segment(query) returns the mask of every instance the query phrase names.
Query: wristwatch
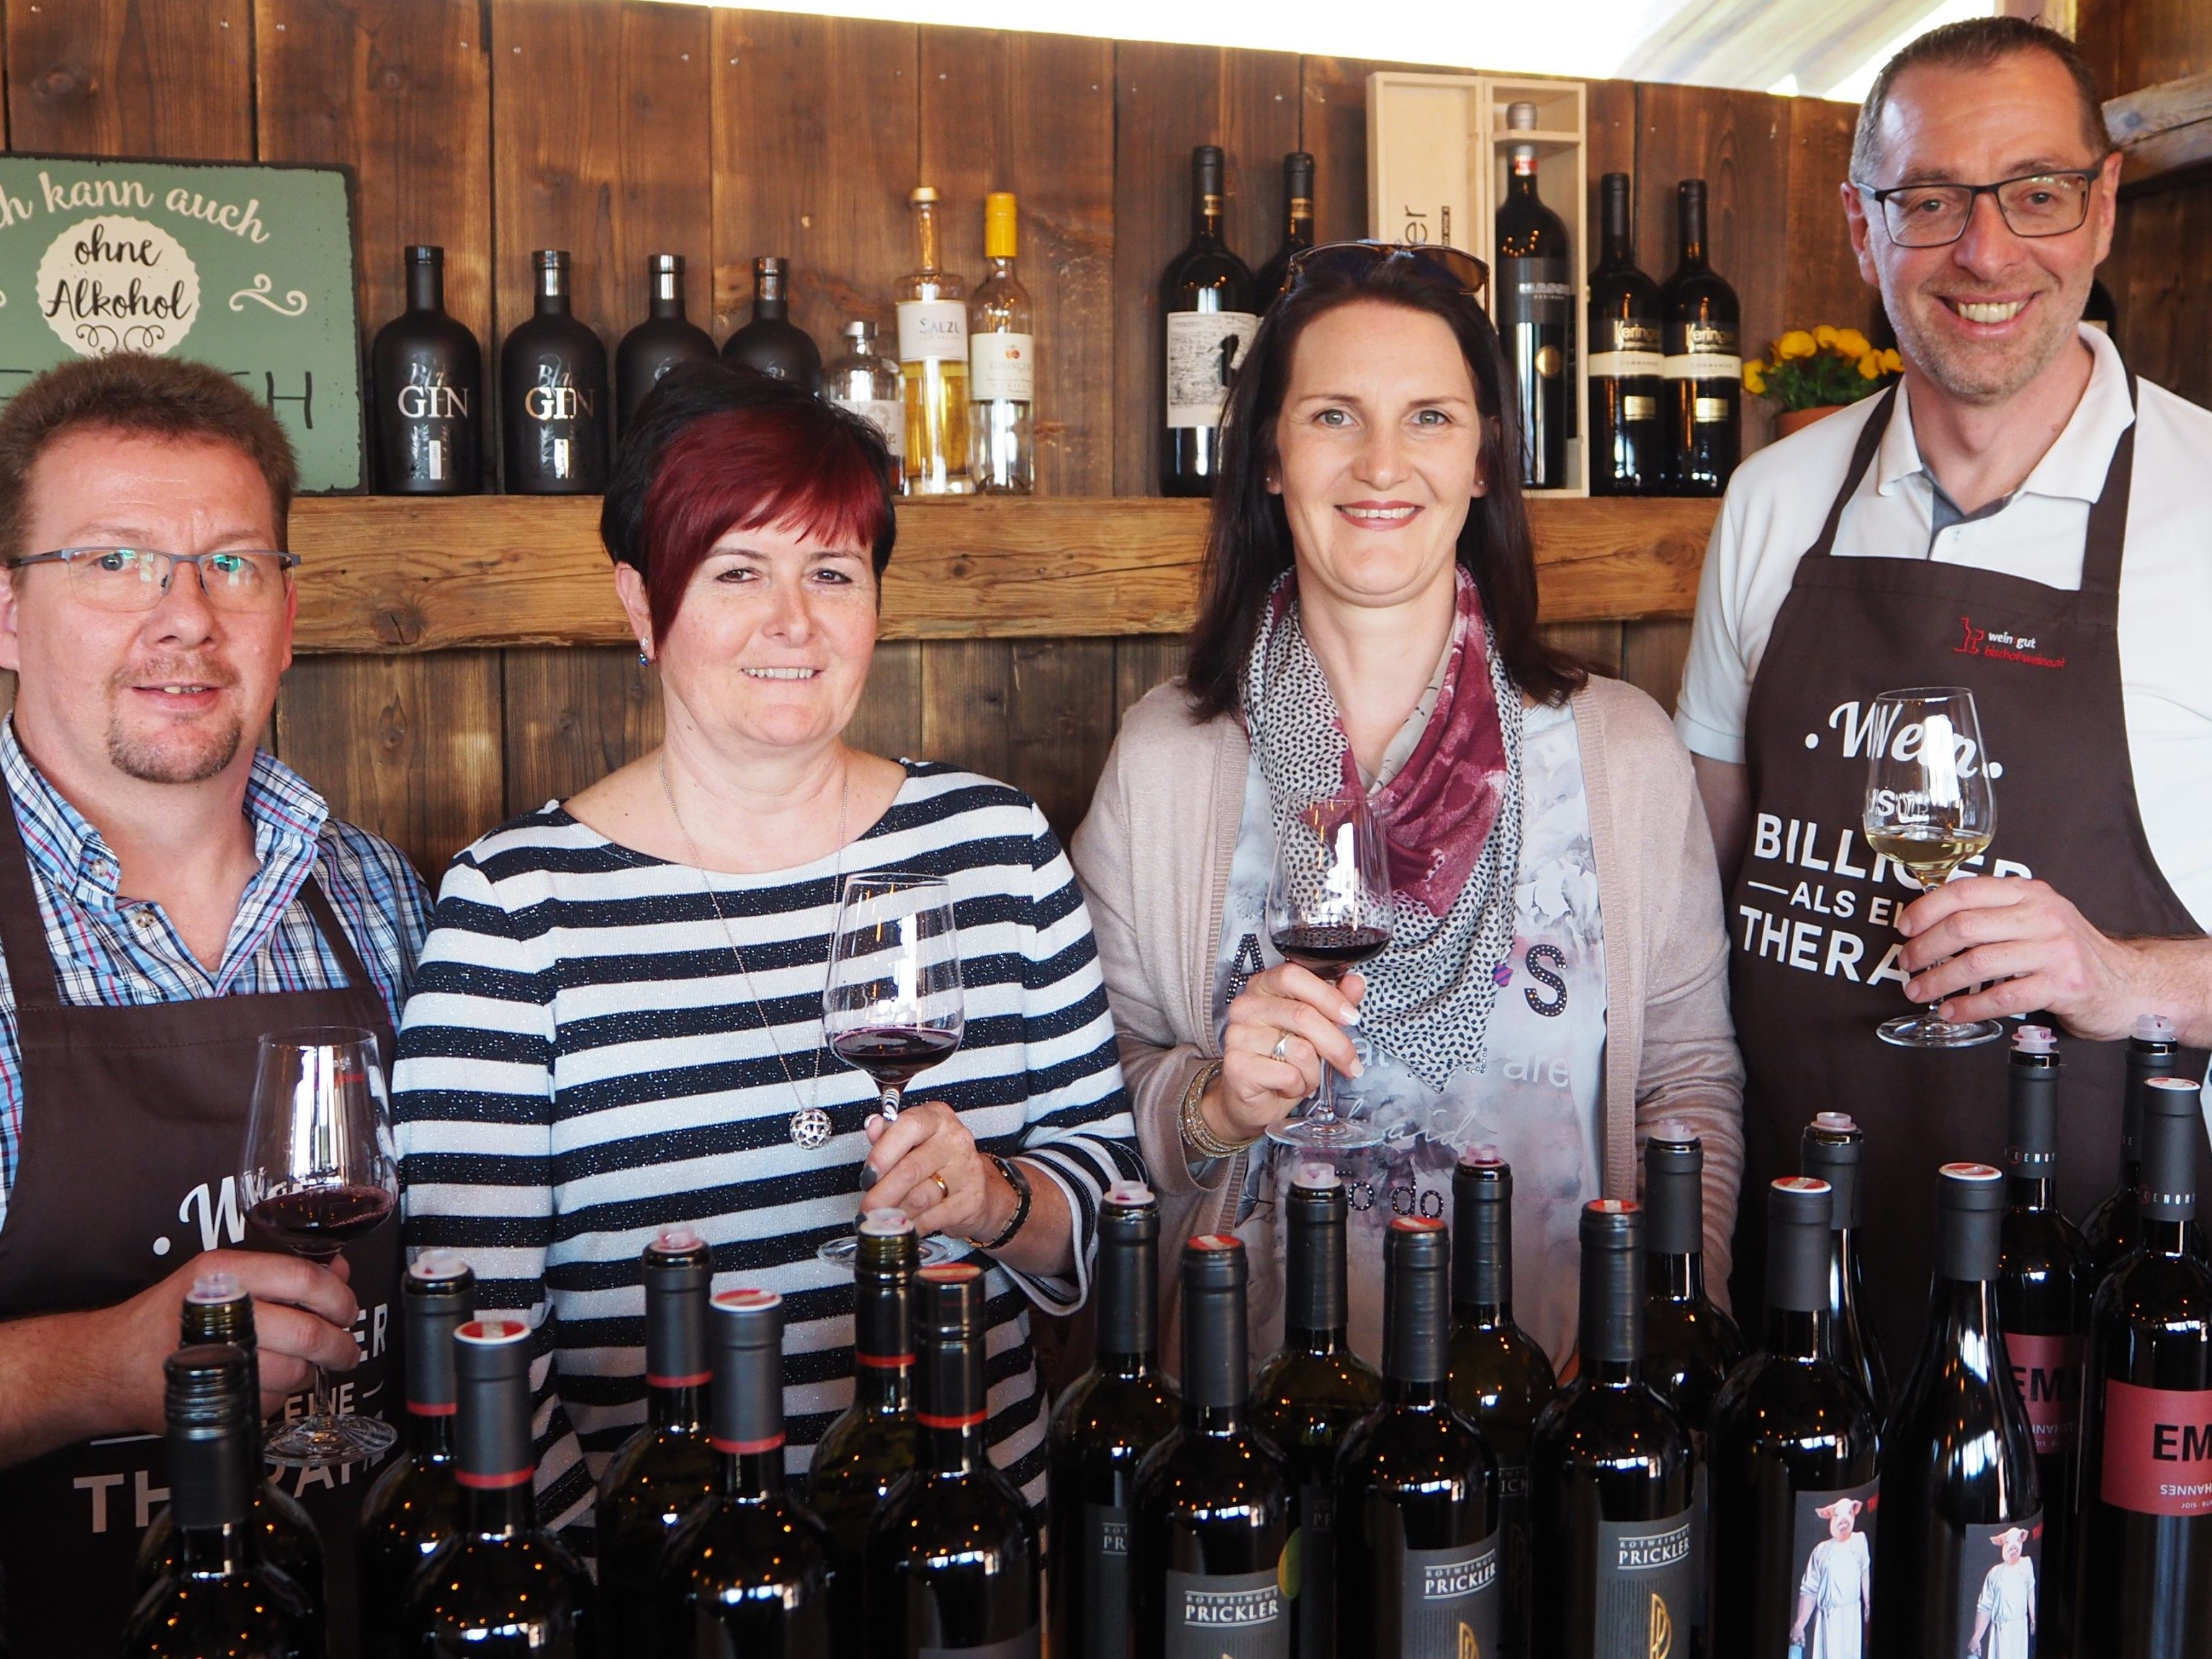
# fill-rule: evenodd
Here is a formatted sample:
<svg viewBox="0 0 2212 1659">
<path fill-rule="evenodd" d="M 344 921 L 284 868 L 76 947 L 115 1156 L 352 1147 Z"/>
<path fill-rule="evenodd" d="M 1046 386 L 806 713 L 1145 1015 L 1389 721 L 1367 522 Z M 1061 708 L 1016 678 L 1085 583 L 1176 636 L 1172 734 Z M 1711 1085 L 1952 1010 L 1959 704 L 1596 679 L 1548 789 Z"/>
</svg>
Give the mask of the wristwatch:
<svg viewBox="0 0 2212 1659">
<path fill-rule="evenodd" d="M 988 1252 L 1000 1249 L 1019 1232 L 1027 1221 L 1032 1206 L 1033 1191 L 1028 1177 L 1010 1160 L 998 1153 L 987 1152 L 983 1154 L 996 1168 L 1016 1194 L 1017 1202 L 1013 1215 L 1000 1234 L 988 1241 L 969 1237 L 966 1242 L 975 1248 Z"/>
</svg>

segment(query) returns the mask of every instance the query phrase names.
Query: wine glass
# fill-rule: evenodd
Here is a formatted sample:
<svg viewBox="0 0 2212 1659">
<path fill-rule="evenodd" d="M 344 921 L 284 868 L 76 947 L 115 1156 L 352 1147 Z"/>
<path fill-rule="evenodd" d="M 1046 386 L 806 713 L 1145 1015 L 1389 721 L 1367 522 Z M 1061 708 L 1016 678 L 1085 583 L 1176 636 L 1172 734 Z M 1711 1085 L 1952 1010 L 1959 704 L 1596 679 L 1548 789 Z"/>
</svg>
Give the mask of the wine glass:
<svg viewBox="0 0 2212 1659">
<path fill-rule="evenodd" d="M 824 991 L 824 1030 L 829 1046 L 841 1060 L 869 1074 L 880 1091 L 878 1110 L 887 1123 L 898 1116 L 903 1091 L 919 1074 L 950 1057 L 961 1043 L 964 1023 L 961 969 L 952 894 L 945 879 L 907 871 L 857 872 L 844 878 Z M 858 1238 L 849 1236 L 821 1245 L 817 1255 L 827 1263 L 851 1267 Z M 948 1259 L 956 1253 L 951 1244 L 933 1237 L 921 1244 L 921 1266 Z M 864 1164 L 863 1188 L 871 1179 Z"/>
<path fill-rule="evenodd" d="M 252 1224 L 302 1257 L 325 1266 L 350 1240 L 367 1234 L 393 1212 L 398 1193 L 398 1168 L 385 1077 L 374 1034 L 355 1028 L 317 1027 L 266 1033 L 262 1038 L 238 1187 Z M 315 1368 L 308 1414 L 283 1426 L 265 1443 L 268 1458 L 284 1466 L 321 1468 L 375 1458 L 394 1444 L 397 1431 L 386 1423 L 350 1413 L 334 1415 L 322 1370 Z"/>
<path fill-rule="evenodd" d="M 1379 954 L 1392 939 L 1391 900 L 1385 845 L 1380 824 L 1364 793 L 1348 791 L 1307 803 L 1292 812 L 1279 830 L 1267 901 L 1267 927 L 1279 955 L 1335 984 L 1352 969 Z M 1331 1152 L 1376 1146 L 1383 1139 L 1366 1121 L 1339 1117 L 1334 1108 L 1334 1071 L 1324 1060 L 1319 1089 L 1306 1114 L 1270 1127 L 1270 1139 L 1286 1145 Z"/>
<path fill-rule="evenodd" d="M 1994 836 L 1995 807 L 1984 745 L 1972 693 L 1963 688 L 1935 687 L 1887 691 L 1875 699 L 1870 711 L 1870 745 L 1863 830 L 1870 848 L 1902 866 L 1923 888 L 1933 889 L 1949 880 L 1961 863 L 1987 849 Z M 1934 1048 L 1964 1048 L 1998 1039 L 2004 1030 L 1996 1019 L 1954 1024 L 1940 1020 L 1930 1009 L 1883 1022 L 1877 1029 L 1881 1040 L 1899 1046 Z"/>
</svg>

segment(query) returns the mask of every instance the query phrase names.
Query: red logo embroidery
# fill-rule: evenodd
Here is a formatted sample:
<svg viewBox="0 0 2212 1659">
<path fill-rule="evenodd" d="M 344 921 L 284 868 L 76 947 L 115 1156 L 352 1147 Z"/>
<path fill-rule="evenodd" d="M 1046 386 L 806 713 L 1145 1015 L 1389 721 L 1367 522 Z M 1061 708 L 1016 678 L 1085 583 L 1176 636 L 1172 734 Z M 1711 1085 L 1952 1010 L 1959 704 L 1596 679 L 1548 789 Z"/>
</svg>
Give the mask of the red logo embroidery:
<svg viewBox="0 0 2212 1659">
<path fill-rule="evenodd" d="M 2039 638 L 1976 627 L 1969 617 L 1960 616 L 1961 633 L 1960 643 L 1953 647 L 1954 653 L 1974 655 L 2047 669 L 2063 670 L 2067 659 L 2039 652 Z"/>
</svg>

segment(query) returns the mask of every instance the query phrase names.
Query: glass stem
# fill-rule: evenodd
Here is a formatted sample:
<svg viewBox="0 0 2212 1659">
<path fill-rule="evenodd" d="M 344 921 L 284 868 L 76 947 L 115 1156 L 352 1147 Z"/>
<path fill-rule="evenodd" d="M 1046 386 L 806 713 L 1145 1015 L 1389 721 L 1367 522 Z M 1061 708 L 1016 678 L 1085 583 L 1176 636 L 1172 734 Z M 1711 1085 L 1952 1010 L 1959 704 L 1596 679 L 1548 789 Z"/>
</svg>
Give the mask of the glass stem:
<svg viewBox="0 0 2212 1659">
<path fill-rule="evenodd" d="M 309 1398 L 308 1421 L 326 1426 L 333 1415 L 328 1395 L 324 1369 L 318 1364 L 311 1367 L 312 1379 Z"/>
<path fill-rule="evenodd" d="M 1331 1122 L 1335 1121 L 1334 1066 L 1324 1058 L 1322 1061 L 1321 1077 L 1312 1117 L 1317 1122 Z"/>
<path fill-rule="evenodd" d="M 884 1087 L 879 1100 L 879 1112 L 886 1123 L 896 1121 L 902 1104 L 902 1091 L 896 1085 Z"/>
</svg>

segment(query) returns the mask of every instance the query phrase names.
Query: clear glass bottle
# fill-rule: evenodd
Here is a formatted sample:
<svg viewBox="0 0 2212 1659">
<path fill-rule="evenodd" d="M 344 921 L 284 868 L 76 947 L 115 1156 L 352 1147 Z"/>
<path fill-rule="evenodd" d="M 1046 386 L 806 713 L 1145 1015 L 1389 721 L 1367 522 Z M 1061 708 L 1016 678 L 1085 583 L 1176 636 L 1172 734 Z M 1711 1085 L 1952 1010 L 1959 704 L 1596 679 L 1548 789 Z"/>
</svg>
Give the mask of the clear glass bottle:
<svg viewBox="0 0 2212 1659">
<path fill-rule="evenodd" d="M 900 489 L 904 490 L 905 419 L 899 365 L 880 355 L 873 323 L 855 318 L 842 330 L 847 349 L 824 369 L 824 395 L 834 403 L 872 422 L 881 433 L 889 449 Z"/>
<path fill-rule="evenodd" d="M 967 310 L 963 281 L 939 264 L 936 190 L 923 185 L 911 191 L 918 258 L 917 269 L 900 279 L 896 292 L 899 361 L 904 410 L 907 492 L 917 495 L 972 494 L 974 484 L 969 472 Z"/>
<path fill-rule="evenodd" d="M 1032 301 L 1014 272 L 1018 246 L 1017 201 L 1012 193 L 993 192 L 985 198 L 985 250 L 989 273 L 969 304 L 970 471 L 976 490 L 986 493 L 1029 494 L 1033 490 L 1035 471 L 1033 420 L 1036 361 Z"/>
</svg>

